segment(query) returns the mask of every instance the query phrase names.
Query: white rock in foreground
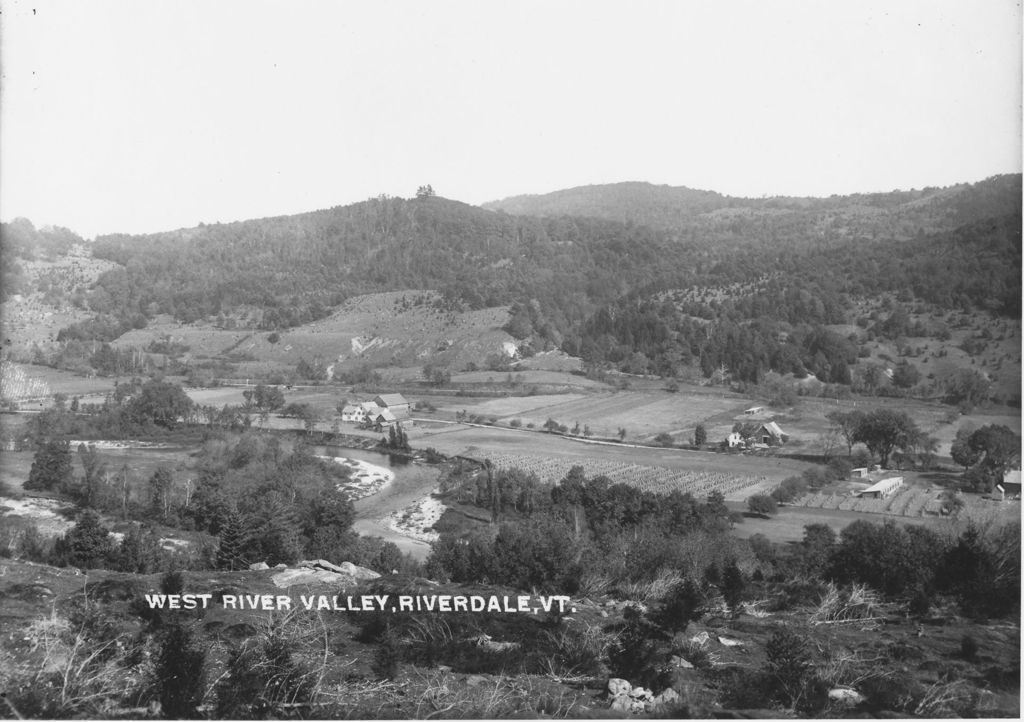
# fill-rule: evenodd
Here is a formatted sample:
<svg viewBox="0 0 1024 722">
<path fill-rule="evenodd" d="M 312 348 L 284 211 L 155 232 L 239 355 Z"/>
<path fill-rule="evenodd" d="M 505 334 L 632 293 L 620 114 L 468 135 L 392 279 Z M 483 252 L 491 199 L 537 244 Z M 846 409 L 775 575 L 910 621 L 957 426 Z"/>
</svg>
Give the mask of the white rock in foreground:
<svg viewBox="0 0 1024 722">
<path fill-rule="evenodd" d="M 286 568 L 270 578 L 277 587 L 283 588 L 303 584 L 327 584 L 343 586 L 353 585 L 359 582 L 379 578 L 380 574 L 372 570 L 358 566 L 346 561 L 339 565 L 335 565 L 325 560 L 302 560 L 297 568 Z"/>
</svg>

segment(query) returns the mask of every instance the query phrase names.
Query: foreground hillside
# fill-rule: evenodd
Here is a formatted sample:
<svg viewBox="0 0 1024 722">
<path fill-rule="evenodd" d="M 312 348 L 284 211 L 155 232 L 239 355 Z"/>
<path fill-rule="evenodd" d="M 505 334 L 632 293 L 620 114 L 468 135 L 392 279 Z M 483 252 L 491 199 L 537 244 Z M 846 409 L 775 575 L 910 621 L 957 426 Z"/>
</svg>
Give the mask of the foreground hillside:
<svg viewBox="0 0 1024 722">
<path fill-rule="evenodd" d="M 609 671 L 607 654 L 633 630 L 631 606 L 603 595 L 573 596 L 569 615 L 497 612 L 378 613 L 370 611 L 304 610 L 301 596 L 357 606 L 362 595 L 420 594 L 425 598 L 461 597 L 519 601 L 515 590 L 490 586 L 441 584 L 408 577 L 385 577 L 372 581 L 316 582 L 281 588 L 284 571 L 192 572 L 177 577 L 63 569 L 7 560 L 0 583 L 3 605 L 0 633 L 4 637 L 2 675 L 8 711 L 31 718 L 77 716 L 110 719 L 167 717 L 240 718 L 355 718 L 664 717 L 787 717 L 786 707 L 817 717 L 959 716 L 1016 717 L 1019 713 L 1019 626 L 1012 622 L 972 623 L 945 607 L 911 619 L 900 605 L 881 603 L 868 591 L 850 599 L 825 587 L 820 595 L 794 585 L 759 584 L 740 611 L 731 612 L 719 596 L 691 624 L 678 625 L 676 653 L 665 659 L 664 682 L 655 682 L 639 670 L 628 680 Z M 149 610 L 144 596 L 162 591 L 208 596 L 209 609 Z M 285 596 L 293 610 L 237 610 L 239 595 L 265 595 L 277 607 Z M 638 609 L 659 607 L 652 588 L 637 598 Z M 803 680 L 813 668 L 813 686 Z"/>
</svg>

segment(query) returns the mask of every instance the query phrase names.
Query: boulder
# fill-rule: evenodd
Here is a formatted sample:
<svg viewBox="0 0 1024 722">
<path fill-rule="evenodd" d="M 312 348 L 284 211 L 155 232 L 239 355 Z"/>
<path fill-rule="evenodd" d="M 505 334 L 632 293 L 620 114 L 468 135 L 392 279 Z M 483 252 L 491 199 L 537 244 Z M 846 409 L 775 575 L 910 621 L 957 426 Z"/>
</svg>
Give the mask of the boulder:
<svg viewBox="0 0 1024 722">
<path fill-rule="evenodd" d="M 334 569 L 340 569 L 341 573 L 350 575 L 358 581 L 372 580 L 380 577 L 380 574 L 372 570 L 362 567 L 357 566 L 350 562 L 346 561 Z"/>
<path fill-rule="evenodd" d="M 650 699 L 653 697 L 652 693 L 648 690 L 640 686 L 638 686 L 629 691 L 629 695 L 631 698 L 643 700 Z"/>
<path fill-rule="evenodd" d="M 666 689 L 654 699 L 654 706 L 656 707 L 674 705 L 680 702 L 681 698 L 677 691 L 671 688 Z"/>
<path fill-rule="evenodd" d="M 842 704 L 851 706 L 859 704 L 865 701 L 865 697 L 854 689 L 846 687 L 829 689 L 828 696 L 830 700 L 838 702 Z"/>
<path fill-rule="evenodd" d="M 610 708 L 614 711 L 624 713 L 631 713 L 632 701 L 628 696 L 622 695 L 614 697 Z"/>
<path fill-rule="evenodd" d="M 707 631 L 703 631 L 693 637 L 692 637 L 690 641 L 699 645 L 703 646 L 708 643 L 710 639 L 710 635 Z"/>
<path fill-rule="evenodd" d="M 717 641 L 724 646 L 729 647 L 734 647 L 743 646 L 744 643 L 742 641 L 725 637 L 719 636 Z"/>
<path fill-rule="evenodd" d="M 269 565 L 264 562 L 258 562 L 249 565 L 249 570 L 254 571 L 261 571 L 270 569 Z"/>
<path fill-rule="evenodd" d="M 335 565 L 323 559 L 300 561 L 298 568 L 285 568 L 270 578 L 276 586 L 284 588 L 302 584 L 325 584 L 344 587 L 355 586 L 358 582 L 379 578 L 380 574 L 369 569 L 357 566 L 349 562 L 344 562 L 340 565 Z"/>
<path fill-rule="evenodd" d="M 632 689 L 631 684 L 626 680 L 619 678 L 610 678 L 608 681 L 607 687 L 609 694 L 613 697 L 624 696 L 628 696 Z"/>
<path fill-rule="evenodd" d="M 679 656 L 672 656 L 670 659 L 670 664 L 675 667 L 686 669 L 693 669 L 694 665 L 684 658 Z"/>
</svg>

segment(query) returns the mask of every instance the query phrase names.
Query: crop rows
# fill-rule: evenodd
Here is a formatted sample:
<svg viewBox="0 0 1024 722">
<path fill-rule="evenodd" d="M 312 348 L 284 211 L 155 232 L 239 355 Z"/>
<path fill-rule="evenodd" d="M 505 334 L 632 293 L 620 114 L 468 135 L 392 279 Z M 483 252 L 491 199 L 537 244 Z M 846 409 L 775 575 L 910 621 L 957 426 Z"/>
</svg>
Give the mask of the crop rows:
<svg viewBox="0 0 1024 722">
<path fill-rule="evenodd" d="M 857 497 L 848 495 L 817 492 L 806 494 L 793 503 L 806 508 L 834 509 L 873 513 L 882 513 L 896 516 L 913 517 L 922 516 L 931 497 L 927 491 L 913 487 L 902 487 L 894 494 L 886 498 Z"/>
<path fill-rule="evenodd" d="M 0 364 L 0 398 L 10 400 L 16 400 L 46 396 L 50 393 L 49 386 L 43 381 L 29 377 L 21 368 L 10 362 L 5 361 Z"/>
<path fill-rule="evenodd" d="M 715 491 L 728 494 L 766 481 L 766 477 L 746 477 L 717 472 L 680 470 L 602 460 L 586 460 L 580 461 L 512 454 L 500 454 L 489 457 L 496 468 L 517 468 L 536 475 L 543 482 L 556 483 L 567 475 L 572 466 L 582 466 L 587 477 L 605 476 L 615 483 L 624 483 L 642 490 L 657 493 L 667 493 L 673 490 L 687 492 L 700 499 Z"/>
</svg>

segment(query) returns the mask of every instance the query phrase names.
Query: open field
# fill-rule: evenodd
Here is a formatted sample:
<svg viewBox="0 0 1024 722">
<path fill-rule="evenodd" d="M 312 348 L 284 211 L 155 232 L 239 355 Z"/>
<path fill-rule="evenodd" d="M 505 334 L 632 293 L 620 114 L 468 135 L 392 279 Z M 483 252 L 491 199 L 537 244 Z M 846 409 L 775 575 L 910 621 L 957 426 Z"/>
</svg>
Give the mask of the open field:
<svg viewBox="0 0 1024 722">
<path fill-rule="evenodd" d="M 722 454 L 674 449 L 640 448 L 628 445 L 588 443 L 546 433 L 528 432 L 492 427 L 471 427 L 453 424 L 420 424 L 422 447 L 432 446 L 443 453 L 478 458 L 534 460 L 548 465 L 556 477 L 545 480 L 558 481 L 560 469 L 578 465 L 609 469 L 613 466 L 622 467 L 624 474 L 646 473 L 667 478 L 670 472 L 721 474 L 727 477 L 750 479 L 750 485 L 778 482 L 789 476 L 801 474 L 810 464 L 791 459 Z"/>
<path fill-rule="evenodd" d="M 587 476 L 606 476 L 614 483 L 624 483 L 649 492 L 665 494 L 675 490 L 692 494 L 695 498 L 703 499 L 716 490 L 728 496 L 736 494 L 749 488 L 769 484 L 767 477 L 729 474 L 717 471 L 683 470 L 618 462 L 609 459 L 585 460 L 581 462 L 554 457 L 539 457 L 534 455 L 496 454 L 488 457 L 497 468 L 517 468 L 536 475 L 544 482 L 556 482 L 565 477 L 573 465 L 582 466 Z"/>
<path fill-rule="evenodd" d="M 732 534 L 743 539 L 748 539 L 756 534 L 762 534 L 774 543 L 797 543 L 803 540 L 805 526 L 818 523 L 827 525 L 837 533 L 854 521 L 865 520 L 874 523 L 881 523 L 888 517 L 852 511 L 832 509 L 811 509 L 799 507 L 787 506 L 780 508 L 777 514 L 769 518 L 747 516 L 742 523 L 737 524 L 733 527 Z M 921 524 L 940 528 L 944 521 L 937 518 L 904 518 L 895 519 L 899 524 Z M 746 511 L 746 505 L 741 502 L 735 501 L 728 504 L 734 511 Z"/>
<path fill-rule="evenodd" d="M 677 442 L 686 442 L 697 425 L 732 427 L 732 418 L 754 403 L 750 398 L 718 389 L 708 389 L 700 387 L 685 387 L 684 391 L 673 393 L 661 390 L 600 392 L 588 394 L 560 394 L 482 400 L 456 397 L 454 407 L 432 401 L 440 411 L 454 412 L 460 410 L 486 417 L 497 417 L 500 423 L 518 419 L 525 426 L 532 424 L 539 429 L 550 418 L 571 428 L 578 422 L 581 428 L 589 427 L 594 436 L 617 437 L 620 429 L 626 429 L 625 441 L 649 441 L 662 432 L 673 433 Z M 709 435 L 709 441 L 717 438 Z"/>
<path fill-rule="evenodd" d="M 471 384 L 483 384 L 506 383 L 510 378 L 514 384 L 529 384 L 563 386 L 582 389 L 607 389 L 608 385 L 596 380 L 563 371 L 551 370 L 537 370 L 521 369 L 517 367 L 509 371 L 477 371 L 452 374 L 452 383 Z"/>
<path fill-rule="evenodd" d="M 501 353 L 512 338 L 500 328 L 508 319 L 507 308 L 493 308 L 462 312 L 443 311 L 436 304 L 439 298 L 435 292 L 414 290 L 363 295 L 349 299 L 327 318 L 280 332 L 276 342 L 271 342 L 271 332 L 243 329 L 222 329 L 209 324 L 180 324 L 165 316 L 155 320 L 144 329 L 125 333 L 114 344 L 121 347 L 145 347 L 152 341 L 166 338 L 189 347 L 189 353 L 196 358 L 234 358 L 240 375 L 255 375 L 292 371 L 300 359 L 311 361 L 318 358 L 341 369 L 366 364 L 378 369 L 393 366 L 419 370 L 428 360 L 455 369 L 464 368 L 470 361 L 480 364 L 489 354 Z"/>
<path fill-rule="evenodd" d="M 82 396 L 100 394 L 105 394 L 112 391 L 118 379 L 110 377 L 87 377 L 70 372 L 34 364 L 11 363 L 11 368 L 19 370 L 24 376 L 49 390 L 49 394 L 63 393 L 70 397 L 78 395 Z"/>
</svg>

